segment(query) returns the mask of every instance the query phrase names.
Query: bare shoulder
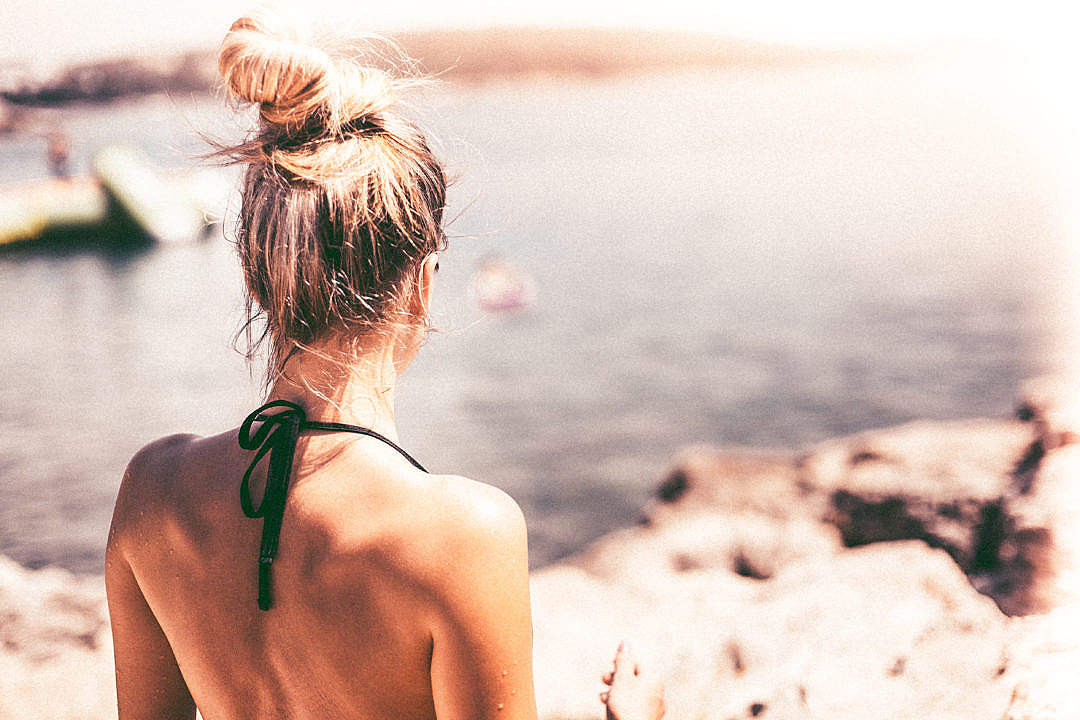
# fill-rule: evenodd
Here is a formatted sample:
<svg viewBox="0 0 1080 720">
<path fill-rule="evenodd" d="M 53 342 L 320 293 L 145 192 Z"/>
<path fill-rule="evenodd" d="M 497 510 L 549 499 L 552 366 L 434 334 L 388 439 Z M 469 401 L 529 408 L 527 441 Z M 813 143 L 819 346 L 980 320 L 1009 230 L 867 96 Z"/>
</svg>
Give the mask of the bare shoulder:
<svg viewBox="0 0 1080 720">
<path fill-rule="evenodd" d="M 185 454 L 192 444 L 201 438 L 191 434 L 174 434 L 159 439 L 144 446 L 130 460 L 122 480 L 118 500 L 125 500 L 131 498 L 141 498 L 145 495 L 158 496 L 162 485 L 169 483 L 175 475 Z"/>
<path fill-rule="evenodd" d="M 125 481 L 130 476 L 139 476 L 169 467 L 176 459 L 179 454 L 194 441 L 201 438 L 195 434 L 172 434 L 158 439 L 146 445 L 135 453 L 128 465 L 125 475 Z"/>
<path fill-rule="evenodd" d="M 389 479 L 390 490 L 379 494 L 374 502 L 361 494 L 365 492 L 361 483 L 348 484 L 344 496 L 335 494 L 333 504 L 320 501 L 316 510 L 320 525 L 331 528 L 334 551 L 323 556 L 336 568 L 348 569 L 356 559 L 362 563 L 373 554 L 391 559 L 398 572 L 405 572 L 416 583 L 437 595 L 473 569 L 478 570 L 495 565 L 527 565 L 527 545 L 525 519 L 519 506 L 507 493 L 491 485 L 455 475 L 431 475 L 410 471 Z M 367 507 L 366 512 L 342 512 L 342 506 Z M 349 577 L 352 573 L 342 572 L 341 577 Z"/>
<path fill-rule="evenodd" d="M 426 551 L 427 576 L 436 595 L 449 603 L 474 595 L 478 586 L 493 590 L 528 575 L 528 556 L 525 518 L 517 502 L 505 492 L 493 486 L 458 476 L 435 476 L 432 497 L 433 516 L 427 530 L 430 536 Z"/>
<path fill-rule="evenodd" d="M 192 442 L 198 440 L 198 436 L 187 434 L 176 434 L 161 438 L 141 448 L 131 459 L 124 473 L 117 495 L 109 537 L 109 549 L 114 550 L 123 537 L 131 531 L 137 519 L 155 515 L 163 506 L 186 451 Z"/>
<path fill-rule="evenodd" d="M 440 491 L 445 507 L 444 525 L 440 533 L 447 548 L 444 565 L 432 574 L 434 607 L 429 626 L 432 640 L 431 681 L 438 715 L 481 718 L 536 718 L 532 673 L 532 629 L 525 521 L 516 502 L 499 489 L 462 478 L 446 478 Z"/>
<path fill-rule="evenodd" d="M 481 548 L 487 549 L 493 547 L 517 553 L 525 550 L 526 528 L 524 515 L 518 503 L 506 492 L 491 485 L 460 476 L 443 475 L 434 477 L 435 495 L 440 511 L 435 522 L 435 531 L 439 537 L 450 544 L 450 549 L 465 553 Z"/>
<path fill-rule="evenodd" d="M 447 569 L 486 551 L 500 550 L 527 556 L 525 522 L 521 509 L 509 495 L 493 486 L 459 476 L 430 474 L 395 465 L 392 470 L 367 474 L 359 480 L 351 471 L 333 479 L 291 489 L 290 507 L 295 517 L 303 517 L 325 546 L 325 538 L 331 539 L 321 555 L 334 568 L 342 567 L 344 577 L 355 560 L 365 564 L 372 556 L 391 560 L 399 572 L 407 572 L 413 581 L 428 587 L 445 575 Z"/>
</svg>

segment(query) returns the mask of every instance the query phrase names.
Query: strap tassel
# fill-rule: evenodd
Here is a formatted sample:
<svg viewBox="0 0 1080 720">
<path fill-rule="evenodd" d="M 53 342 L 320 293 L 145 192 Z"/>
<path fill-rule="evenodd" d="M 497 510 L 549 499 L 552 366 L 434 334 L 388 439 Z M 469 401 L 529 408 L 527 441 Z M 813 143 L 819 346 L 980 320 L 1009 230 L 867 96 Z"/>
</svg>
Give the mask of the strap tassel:
<svg viewBox="0 0 1080 720">
<path fill-rule="evenodd" d="M 271 574 L 270 572 L 273 558 L 269 557 L 260 557 L 258 571 L 258 596 L 257 600 L 259 608 L 264 611 L 269 610 L 272 604 L 271 593 Z"/>
</svg>

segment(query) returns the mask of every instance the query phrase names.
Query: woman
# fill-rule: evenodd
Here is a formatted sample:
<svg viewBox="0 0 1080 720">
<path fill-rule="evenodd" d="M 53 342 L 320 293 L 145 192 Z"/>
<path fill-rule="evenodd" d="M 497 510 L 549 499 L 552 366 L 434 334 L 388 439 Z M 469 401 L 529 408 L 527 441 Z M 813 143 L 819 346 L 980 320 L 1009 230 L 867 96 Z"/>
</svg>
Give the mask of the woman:
<svg viewBox="0 0 1080 720">
<path fill-rule="evenodd" d="M 239 428 L 214 437 L 171 436 L 150 444 L 132 459 L 119 491 L 108 543 L 106 579 L 114 640 L 120 718 L 192 718 L 196 707 L 207 718 L 535 718 L 526 535 L 522 512 L 510 497 L 493 487 L 458 476 L 429 474 L 396 443 L 393 403 L 395 380 L 416 355 L 423 338 L 438 265 L 446 184 L 444 170 L 418 129 L 393 110 L 400 82 L 379 70 L 304 43 L 279 15 L 263 10 L 235 22 L 220 49 L 219 70 L 236 98 L 259 105 L 259 127 L 249 141 L 223 152 L 247 164 L 237 243 L 249 296 L 250 318 L 265 320 L 269 359 L 269 401 Z M 659 718 L 663 713 L 659 691 L 621 647 L 604 698 L 610 718 Z"/>
</svg>

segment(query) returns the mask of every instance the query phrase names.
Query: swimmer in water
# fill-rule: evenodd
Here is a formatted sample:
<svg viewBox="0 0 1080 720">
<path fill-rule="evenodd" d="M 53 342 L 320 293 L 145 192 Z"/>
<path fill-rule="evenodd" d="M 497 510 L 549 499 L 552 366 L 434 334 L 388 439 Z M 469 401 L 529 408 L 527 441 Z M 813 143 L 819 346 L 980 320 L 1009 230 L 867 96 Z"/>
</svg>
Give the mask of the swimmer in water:
<svg viewBox="0 0 1080 720">
<path fill-rule="evenodd" d="M 70 154 L 70 142 L 66 133 L 58 127 L 46 133 L 47 158 L 50 170 L 55 177 L 66 179 L 70 176 L 69 164 Z"/>
<path fill-rule="evenodd" d="M 232 95 L 259 108 L 258 126 L 245 142 L 221 152 L 246 167 L 236 244 L 248 293 L 250 323 L 265 323 L 268 400 L 238 428 L 210 437 L 177 434 L 155 441 L 134 455 L 121 483 L 107 545 L 106 582 L 113 635 L 120 720 L 194 718 L 197 708 L 206 720 L 352 718 L 536 720 L 526 530 L 519 505 L 496 487 L 455 475 L 430 474 L 398 444 L 394 412 L 394 384 L 421 348 L 445 236 L 442 225 L 447 176 L 421 131 L 394 108 L 404 82 L 348 56 L 311 44 L 277 11 L 259 10 L 234 22 L 220 49 L 219 70 Z M 606 716 L 620 720 L 657 720 L 664 712 L 659 687 L 623 647 L 607 681 Z"/>
</svg>

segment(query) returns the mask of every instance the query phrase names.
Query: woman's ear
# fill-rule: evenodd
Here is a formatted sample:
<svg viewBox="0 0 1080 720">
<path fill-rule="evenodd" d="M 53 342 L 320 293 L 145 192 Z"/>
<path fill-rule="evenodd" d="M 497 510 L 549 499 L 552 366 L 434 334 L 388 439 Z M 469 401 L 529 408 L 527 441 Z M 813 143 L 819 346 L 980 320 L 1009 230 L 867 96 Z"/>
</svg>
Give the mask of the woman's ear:
<svg viewBox="0 0 1080 720">
<path fill-rule="evenodd" d="M 439 257 L 438 253 L 431 253 L 424 261 L 421 266 L 417 280 L 417 297 L 419 301 L 419 307 L 418 309 L 420 317 L 426 319 L 430 312 L 430 307 L 431 297 L 434 280 L 438 266 Z"/>
</svg>

